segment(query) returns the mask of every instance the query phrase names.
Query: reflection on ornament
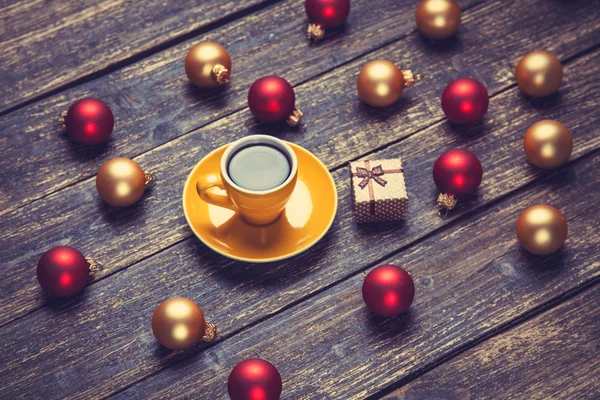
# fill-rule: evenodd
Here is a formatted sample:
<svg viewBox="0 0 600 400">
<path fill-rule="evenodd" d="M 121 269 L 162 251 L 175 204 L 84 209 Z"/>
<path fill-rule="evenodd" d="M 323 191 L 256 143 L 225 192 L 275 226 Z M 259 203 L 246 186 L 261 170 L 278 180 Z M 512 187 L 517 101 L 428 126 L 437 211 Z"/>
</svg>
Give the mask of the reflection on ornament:
<svg viewBox="0 0 600 400">
<path fill-rule="evenodd" d="M 527 157 L 532 164 L 542 168 L 555 168 L 560 166 L 567 162 L 572 150 L 573 143 L 571 133 L 567 127 L 557 121 L 551 120 L 543 120 L 535 123 L 528 129 L 525 135 L 523 143 L 524 150 Z"/>
<path fill-rule="evenodd" d="M 189 80 L 198 86 L 204 88 L 213 88 L 229 82 L 231 71 L 231 60 L 227 51 L 220 45 L 216 43 L 207 41 L 199 43 L 192 47 L 187 54 L 185 61 L 185 70 Z"/>
<path fill-rule="evenodd" d="M 532 51 L 524 56 L 517 65 L 515 73 L 517 82 L 520 89 L 525 93 L 533 97 L 543 97 L 548 96 L 554 93 L 558 90 L 563 78 L 563 68 L 559 59 L 553 54 L 547 51 Z"/>
<path fill-rule="evenodd" d="M 441 101 L 443 110 L 450 121 L 459 124 L 470 124 L 480 121 L 487 112 L 489 104 L 489 98 L 485 86 L 476 80 L 471 78 L 459 78 L 447 85 L 442 95 Z"/>
<path fill-rule="evenodd" d="M 465 149 L 450 149 L 439 156 L 434 165 L 433 170 L 433 176 L 435 184 L 441 193 L 447 195 L 438 198 L 438 204 L 442 207 L 449 209 L 453 208 L 457 200 L 464 199 L 475 195 L 482 180 L 483 170 L 481 163 L 475 154 Z"/>
<path fill-rule="evenodd" d="M 340 26 L 344 24 L 350 12 L 350 0 L 305 0 L 305 10 L 310 22 L 307 29 L 308 38 L 314 40 L 319 40 L 324 37 L 326 29 Z"/>
<path fill-rule="evenodd" d="M 402 71 L 394 64 L 386 60 L 374 60 L 364 65 L 359 74 L 357 80 L 357 87 L 359 95 L 366 103 L 374 107 L 387 107 L 395 103 L 400 97 L 405 87 L 412 87 L 415 83 L 415 77 L 411 70 Z"/>
<path fill-rule="evenodd" d="M 154 335 L 160 344 L 172 350 L 184 350 L 192 347 L 201 340 L 210 341 L 214 339 L 216 335 L 216 326 L 205 321 L 203 313 L 199 306 L 191 300 L 183 297 L 173 297 L 166 300 L 159 305 L 154 312 L 152 318 L 152 330 Z"/>
<path fill-rule="evenodd" d="M 91 97 L 82 99 L 72 104 L 67 112 L 61 120 L 64 124 L 68 133 L 72 139 L 81 144 L 88 145 L 98 145 L 109 139 L 114 127 L 114 117 L 111 110 L 105 103 L 100 100 Z"/>
<path fill-rule="evenodd" d="M 520 216 L 518 220 L 516 229 L 518 239 L 521 245 L 529 252 L 536 255 L 547 255 L 555 252 L 563 245 L 566 239 L 568 230 L 567 223 L 562 213 L 555 208 L 548 205 L 539 204 L 527 208 Z"/>
<path fill-rule="evenodd" d="M 50 249 L 44 253 L 38 262 L 37 267 L 37 278 L 42 288 L 48 293 L 54 296 L 61 297 L 69 297 L 81 292 L 84 288 L 91 272 L 90 263 L 79 251 L 72 247 L 66 246 L 59 246 Z"/>
<path fill-rule="evenodd" d="M 232 400 L 278 400 L 282 392 L 282 379 L 277 369 L 269 361 L 256 358 L 243 361 L 234 367 L 229 376 L 228 381 L 228 394 Z"/>
<path fill-rule="evenodd" d="M 401 268 L 394 265 L 383 265 L 372 270 L 365 278 L 362 288 L 362 294 L 364 302 L 371 311 L 378 315 L 388 317 L 399 315 L 407 310 L 412 303 L 414 296 L 414 284 L 412 279 L 408 273 Z"/>
<path fill-rule="evenodd" d="M 114 158 L 105 162 L 98 171 L 96 178 L 96 187 L 100 196 L 104 201 L 113 206 L 122 207 L 130 206 L 138 201 L 142 196 L 145 190 L 153 185 L 155 181 L 153 175 L 143 171 L 139 165 L 133 160 L 126 158 Z"/>
<path fill-rule="evenodd" d="M 290 126 L 294 126 L 298 125 L 302 116 L 302 112 L 295 107 L 295 93 L 293 88 L 287 80 L 273 75 L 261 78 L 254 82 L 248 93 L 248 103 L 251 112 L 258 120 L 271 123 L 275 122 L 286 121 Z"/>
<path fill-rule="evenodd" d="M 455 34 L 458 30 L 461 23 L 461 10 L 455 0 L 423 0 L 417 8 L 415 17 L 419 30 L 426 36 L 431 39 L 437 40 L 446 39 Z"/>
</svg>

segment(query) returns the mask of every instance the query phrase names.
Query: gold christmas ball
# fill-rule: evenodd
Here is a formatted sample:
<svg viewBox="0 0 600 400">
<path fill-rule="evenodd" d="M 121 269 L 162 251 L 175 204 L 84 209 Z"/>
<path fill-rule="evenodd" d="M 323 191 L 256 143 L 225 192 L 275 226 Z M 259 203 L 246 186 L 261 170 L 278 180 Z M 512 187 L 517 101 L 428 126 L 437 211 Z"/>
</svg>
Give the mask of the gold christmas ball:
<svg viewBox="0 0 600 400">
<path fill-rule="evenodd" d="M 544 97 L 553 94 L 558 90 L 563 78 L 563 68 L 559 59 L 553 54 L 547 51 L 533 51 L 525 55 L 518 63 L 515 74 L 518 85 L 521 90 L 528 95 L 534 97 Z"/>
<path fill-rule="evenodd" d="M 197 343 L 202 340 L 205 334 L 206 324 L 203 313 L 199 306 L 191 300 L 183 297 L 174 297 L 166 300 L 159 305 L 154 312 L 152 319 L 152 330 L 154 335 L 160 344 L 172 350 L 184 350 L 192 347 Z"/>
<path fill-rule="evenodd" d="M 227 51 L 219 44 L 212 42 L 202 42 L 192 47 L 188 53 L 185 60 L 185 70 L 187 75 L 191 82 L 202 88 L 213 88 L 229 82 L 231 70 L 231 60 Z"/>
<path fill-rule="evenodd" d="M 563 215 L 560 211 L 553 207 L 546 205 L 539 204 L 527 208 L 520 216 L 517 222 L 517 236 L 520 243 L 528 252 L 537 255 L 548 255 L 558 250 L 564 243 L 566 239 L 568 230 L 567 223 Z"/>
<path fill-rule="evenodd" d="M 105 162 L 98 171 L 96 178 L 96 187 L 100 196 L 104 201 L 113 206 L 122 207 L 130 206 L 139 200 L 142 196 L 146 187 L 147 176 L 140 166 L 133 160 L 126 158 L 113 158 Z"/>
<path fill-rule="evenodd" d="M 461 11 L 459 6 L 455 0 L 423 0 L 416 9 L 416 20 L 419 30 L 426 36 L 431 39 L 438 40 L 449 38 L 457 32 L 461 23 Z"/>
<path fill-rule="evenodd" d="M 567 162 L 572 150 L 572 135 L 568 128 L 564 125 L 557 121 L 551 120 L 541 120 L 530 126 L 524 137 L 523 145 L 525 153 L 530 162 L 538 167 L 545 168 L 555 168 Z"/>
<path fill-rule="evenodd" d="M 386 107 L 395 103 L 401 95 L 405 87 L 411 87 L 414 83 L 414 78 L 411 71 L 402 71 L 395 65 L 389 61 L 385 60 L 375 60 L 366 64 L 361 70 L 358 76 L 357 83 L 357 87 L 359 95 L 366 103 L 374 107 Z"/>
</svg>

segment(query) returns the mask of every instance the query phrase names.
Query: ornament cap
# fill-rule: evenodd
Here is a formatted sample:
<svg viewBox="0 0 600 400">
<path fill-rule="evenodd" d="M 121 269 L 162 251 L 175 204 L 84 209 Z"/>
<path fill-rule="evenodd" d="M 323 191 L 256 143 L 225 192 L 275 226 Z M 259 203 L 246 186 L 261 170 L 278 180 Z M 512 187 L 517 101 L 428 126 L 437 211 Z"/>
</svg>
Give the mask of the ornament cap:
<svg viewBox="0 0 600 400">
<path fill-rule="evenodd" d="M 62 111 L 57 119 L 58 121 L 62 126 L 66 128 L 66 119 L 68 111 L 64 110 L 66 111 Z"/>
<path fill-rule="evenodd" d="M 450 210 L 451 210 L 456 206 L 457 202 L 456 198 L 452 195 L 451 194 L 449 195 L 445 193 L 440 193 L 437 199 L 437 203 L 440 208 L 440 212 L 442 208 L 443 209 L 446 209 L 446 213 Z"/>
<path fill-rule="evenodd" d="M 217 333 L 217 329 L 216 325 L 213 324 L 207 321 L 206 320 L 205 325 L 206 325 L 204 335 L 202 339 L 204 341 L 210 342 L 211 341 L 218 337 Z"/>
<path fill-rule="evenodd" d="M 213 67 L 211 74 L 212 79 L 216 82 L 221 85 L 224 84 L 229 83 L 230 79 L 230 73 L 228 69 L 224 66 L 220 64 L 218 64 Z"/>
<path fill-rule="evenodd" d="M 418 74 L 414 74 L 411 70 L 404 70 L 402 71 L 404 82 L 404 87 L 407 88 L 414 86 L 417 80 L 418 80 L 422 77 Z"/>
<path fill-rule="evenodd" d="M 295 127 L 299 124 L 303 114 L 299 109 L 295 108 L 294 109 L 291 114 L 286 121 L 287 124 L 293 127 Z"/>
<path fill-rule="evenodd" d="M 317 41 L 322 39 L 325 35 L 325 31 L 321 25 L 311 23 L 311 24 L 308 25 L 307 32 L 309 40 L 313 40 Z"/>
<path fill-rule="evenodd" d="M 146 189 L 152 188 L 156 183 L 157 180 L 155 175 L 151 173 L 144 171 L 145 182 L 144 183 Z"/>
<path fill-rule="evenodd" d="M 103 265 L 93 258 L 91 257 L 85 257 L 85 258 L 89 265 L 89 271 L 90 276 L 93 276 L 98 274 L 99 273 L 103 270 Z"/>
</svg>

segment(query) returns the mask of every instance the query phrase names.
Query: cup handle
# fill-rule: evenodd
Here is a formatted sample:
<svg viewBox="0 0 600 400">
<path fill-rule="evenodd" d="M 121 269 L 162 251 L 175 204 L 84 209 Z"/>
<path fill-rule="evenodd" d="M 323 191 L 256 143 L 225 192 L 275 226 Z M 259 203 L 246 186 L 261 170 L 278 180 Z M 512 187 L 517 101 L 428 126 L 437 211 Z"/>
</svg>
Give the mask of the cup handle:
<svg viewBox="0 0 600 400">
<path fill-rule="evenodd" d="M 237 211 L 234 205 L 228 196 L 217 192 L 213 188 L 218 188 L 224 190 L 224 185 L 220 176 L 213 174 L 209 174 L 201 177 L 196 183 L 197 192 L 203 201 L 207 202 L 207 203 Z"/>
</svg>

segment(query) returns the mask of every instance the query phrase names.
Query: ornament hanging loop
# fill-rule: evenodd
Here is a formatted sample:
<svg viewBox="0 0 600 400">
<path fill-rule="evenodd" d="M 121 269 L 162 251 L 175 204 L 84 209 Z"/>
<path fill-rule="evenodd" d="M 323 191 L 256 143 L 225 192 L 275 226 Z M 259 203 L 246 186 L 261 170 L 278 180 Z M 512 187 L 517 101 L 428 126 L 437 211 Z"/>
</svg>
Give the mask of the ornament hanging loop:
<svg viewBox="0 0 600 400">
<path fill-rule="evenodd" d="M 144 171 L 145 181 L 145 183 L 144 183 L 146 190 L 155 186 L 157 180 L 155 175 L 151 173 Z"/>
<path fill-rule="evenodd" d="M 201 339 L 204 341 L 210 342 L 214 340 L 219 336 L 217 333 L 217 329 L 216 325 L 213 324 L 207 321 L 205 322 L 206 326 L 203 338 Z"/>
<path fill-rule="evenodd" d="M 90 276 L 94 276 L 98 274 L 103 271 L 104 268 L 103 268 L 102 264 L 98 262 L 98 261 L 91 257 L 85 257 L 85 258 L 89 265 L 90 275 Z"/>
</svg>

